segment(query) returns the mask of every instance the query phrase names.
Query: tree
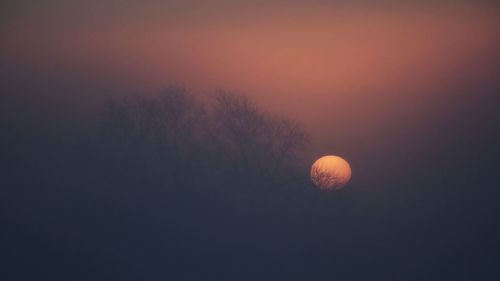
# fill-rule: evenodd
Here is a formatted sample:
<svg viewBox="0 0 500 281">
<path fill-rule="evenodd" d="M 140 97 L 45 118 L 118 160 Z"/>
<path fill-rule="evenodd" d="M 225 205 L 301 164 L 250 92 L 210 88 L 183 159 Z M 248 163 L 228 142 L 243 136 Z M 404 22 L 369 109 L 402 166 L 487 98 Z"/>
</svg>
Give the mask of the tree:
<svg viewBox="0 0 500 281">
<path fill-rule="evenodd" d="M 107 146 L 110 150 L 115 152 L 115 160 L 125 161 L 118 164 L 122 166 L 129 164 L 133 167 L 127 167 L 128 171 L 133 168 L 135 173 L 139 170 L 150 176 L 159 176 L 174 179 L 177 184 L 181 175 L 188 173 L 187 169 L 192 169 L 192 165 L 198 164 L 204 135 L 204 126 L 203 122 L 205 113 L 202 104 L 189 94 L 184 89 L 176 87 L 169 87 L 158 95 L 152 96 L 135 96 L 109 102 L 102 121 L 101 131 Z"/>
<path fill-rule="evenodd" d="M 212 106 L 208 108 L 183 89 L 171 87 L 156 96 L 137 96 L 111 102 L 107 108 L 102 124 L 102 132 L 107 146 L 106 150 L 115 152 L 114 158 L 122 169 L 122 175 L 139 175 L 141 181 L 161 179 L 167 183 L 179 185 L 209 184 L 213 186 L 225 182 L 253 183 L 277 182 L 294 175 L 299 154 L 307 141 L 307 135 L 294 121 L 263 112 L 246 97 L 223 92 L 217 95 Z"/>
<path fill-rule="evenodd" d="M 240 163 L 231 167 L 240 172 L 249 172 L 259 176 L 274 177 L 282 177 L 284 172 L 295 165 L 299 153 L 307 142 L 307 135 L 296 122 L 285 118 L 271 115 L 258 109 L 256 105 L 246 97 L 232 94 L 225 92 L 221 92 L 216 97 L 213 109 L 213 123 L 214 129 L 212 135 L 216 140 L 218 153 L 225 156 L 230 163 Z"/>
</svg>

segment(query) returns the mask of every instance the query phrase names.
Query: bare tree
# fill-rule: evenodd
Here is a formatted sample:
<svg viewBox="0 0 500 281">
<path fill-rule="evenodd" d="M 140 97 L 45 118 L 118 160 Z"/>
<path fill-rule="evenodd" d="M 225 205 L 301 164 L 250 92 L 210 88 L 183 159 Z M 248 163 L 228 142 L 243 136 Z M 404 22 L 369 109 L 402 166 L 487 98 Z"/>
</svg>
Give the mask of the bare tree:
<svg viewBox="0 0 500 281">
<path fill-rule="evenodd" d="M 329 172 L 324 170 L 319 167 L 313 167 L 311 171 L 311 179 L 313 183 L 314 184 L 322 189 L 327 189 L 333 187 L 337 188 L 337 189 L 342 187 L 342 185 L 339 185 L 339 180 L 333 175 Z"/>
<path fill-rule="evenodd" d="M 264 175 L 276 177 L 286 169 L 296 164 L 298 154 L 307 142 L 307 135 L 296 122 L 285 118 L 273 116 L 265 112 L 260 111 L 255 104 L 245 97 L 232 94 L 225 92 L 217 94 L 213 110 L 213 134 L 217 141 L 219 150 L 234 163 L 239 163 L 239 166 L 234 166 L 235 169 L 242 169 Z"/>
<path fill-rule="evenodd" d="M 109 147 L 117 152 L 117 159 L 122 159 L 122 166 L 128 163 L 134 168 L 127 167 L 135 174 L 138 170 L 162 175 L 172 178 L 180 178 L 183 173 L 188 174 L 186 170 L 199 163 L 202 140 L 204 136 L 204 126 L 203 122 L 205 113 L 202 105 L 182 88 L 171 87 L 154 96 L 133 96 L 109 102 L 102 123 L 102 130 Z"/>
<path fill-rule="evenodd" d="M 227 93 L 221 93 L 216 96 L 213 106 L 208 110 L 192 96 L 183 89 L 172 87 L 155 96 L 137 96 L 110 103 L 103 123 L 104 133 L 112 148 L 118 152 L 119 158 L 131 164 L 133 172 L 146 170 L 170 178 L 174 184 L 187 181 L 204 183 L 224 181 L 230 178 L 246 182 L 281 179 L 286 178 L 295 173 L 291 170 L 296 166 L 299 153 L 307 141 L 307 136 L 295 121 L 261 112 L 255 104 L 245 97 Z"/>
</svg>

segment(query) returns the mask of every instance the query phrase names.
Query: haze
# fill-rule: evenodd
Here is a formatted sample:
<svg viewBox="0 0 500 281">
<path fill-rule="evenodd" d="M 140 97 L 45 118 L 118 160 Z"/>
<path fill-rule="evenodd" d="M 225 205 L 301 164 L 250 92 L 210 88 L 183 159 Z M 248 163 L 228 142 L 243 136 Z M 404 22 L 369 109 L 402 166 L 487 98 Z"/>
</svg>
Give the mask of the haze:
<svg viewBox="0 0 500 281">
<path fill-rule="evenodd" d="M 463 101 L 457 95 L 472 96 L 477 83 L 486 77 L 493 83 L 495 72 L 498 68 L 498 51 L 500 44 L 500 23 L 497 6 L 489 4 L 419 4 L 415 3 L 372 5 L 361 2 L 354 4 L 339 3 L 333 4 L 292 1 L 284 5 L 279 1 L 248 4 L 239 4 L 228 1 L 155 1 L 141 2 L 131 1 L 88 3 L 57 1 L 18 1 L 4 4 L 2 22 L 2 69 L 5 88 L 25 94 L 7 98 L 30 104 L 38 100 L 36 107 L 40 116 L 76 116 L 81 120 L 90 120 L 95 113 L 94 106 L 110 95 L 137 93 L 152 94 L 171 84 L 184 86 L 201 96 L 211 96 L 218 88 L 249 95 L 267 110 L 297 119 L 311 134 L 311 143 L 305 158 L 308 163 L 326 151 L 358 158 L 362 162 L 382 156 L 388 150 L 415 150 L 423 135 L 428 135 L 426 124 L 436 123 L 447 112 L 443 105 L 448 104 L 454 114 L 462 114 Z"/>
<path fill-rule="evenodd" d="M 7 265 L 0 271 L 13 279 L 95 280 L 97 276 L 110 280 L 234 280 L 248 275 L 249 280 L 490 280 L 498 275 L 499 198 L 498 179 L 500 105 L 500 7 L 489 1 L 255 1 L 113 1 L 18 0 L 0 3 L 0 119 L 3 168 L 0 172 L 0 205 L 7 215 Z M 321 156 L 332 154 L 346 159 L 353 170 L 350 183 L 341 190 L 324 193 L 313 187 L 309 177 L 310 164 Z"/>
</svg>

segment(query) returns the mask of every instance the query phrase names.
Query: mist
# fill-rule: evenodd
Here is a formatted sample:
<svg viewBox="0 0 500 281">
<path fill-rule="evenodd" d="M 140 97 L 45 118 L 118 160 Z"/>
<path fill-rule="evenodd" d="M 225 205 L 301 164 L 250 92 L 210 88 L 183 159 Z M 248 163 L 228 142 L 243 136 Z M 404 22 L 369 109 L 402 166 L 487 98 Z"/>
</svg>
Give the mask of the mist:
<svg viewBox="0 0 500 281">
<path fill-rule="evenodd" d="M 50 1 L 12 1 L 1 4 L 0 43 L 1 210 L 6 215 L 4 256 L 8 265 L 0 271 L 5 280 L 33 279 L 50 280 L 153 280 L 164 279 L 187 280 L 327 280 L 392 279 L 415 280 L 492 280 L 498 273 L 498 173 L 500 154 L 500 80 L 500 25 L 497 5 L 487 2 L 451 4 L 445 3 L 370 4 L 360 0 L 353 4 L 296 1 L 241 4 L 227 1 L 130 1 L 93 3 Z M 344 157 L 352 167 L 352 180 L 339 192 L 323 192 L 309 181 L 309 167 L 318 157 L 331 154 Z"/>
</svg>

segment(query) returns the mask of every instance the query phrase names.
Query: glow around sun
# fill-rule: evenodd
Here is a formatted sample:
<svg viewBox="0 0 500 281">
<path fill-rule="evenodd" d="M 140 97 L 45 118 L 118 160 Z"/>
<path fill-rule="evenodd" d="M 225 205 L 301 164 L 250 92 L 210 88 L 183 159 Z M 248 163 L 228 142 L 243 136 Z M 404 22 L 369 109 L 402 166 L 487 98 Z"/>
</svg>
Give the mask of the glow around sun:
<svg viewBox="0 0 500 281">
<path fill-rule="evenodd" d="M 344 187 L 348 183 L 351 178 L 351 168 L 348 162 L 339 156 L 328 155 L 320 158 L 315 161 L 312 166 L 310 172 L 312 181 L 315 185 L 321 189 L 328 190 L 338 190 Z"/>
</svg>

